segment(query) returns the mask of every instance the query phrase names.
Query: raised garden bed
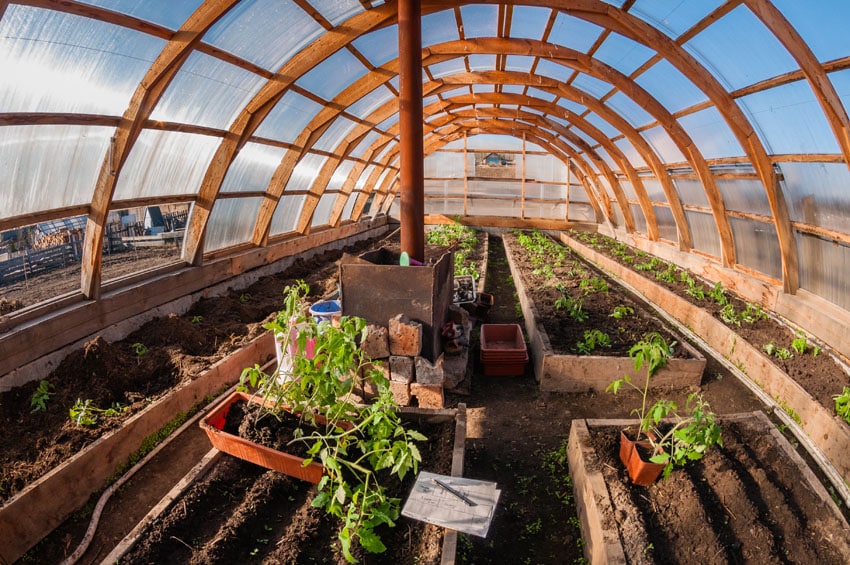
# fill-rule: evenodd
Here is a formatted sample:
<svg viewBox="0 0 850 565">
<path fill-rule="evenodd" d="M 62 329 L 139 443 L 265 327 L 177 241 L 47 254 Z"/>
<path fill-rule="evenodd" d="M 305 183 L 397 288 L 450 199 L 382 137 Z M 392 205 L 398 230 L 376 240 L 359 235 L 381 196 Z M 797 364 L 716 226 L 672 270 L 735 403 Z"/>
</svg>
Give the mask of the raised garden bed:
<svg viewBox="0 0 850 565">
<path fill-rule="evenodd" d="M 150 528 L 133 532 L 134 539 L 123 542 L 124 554 L 120 558 L 122 563 L 156 562 L 165 559 L 170 563 L 271 561 L 282 562 L 319 562 L 344 563 L 340 552 L 334 548 L 338 524 L 310 505 L 316 489 L 308 483 L 225 456 L 211 471 L 184 494 L 173 496 L 156 517 L 148 516 Z M 404 420 L 425 432 L 430 440 L 422 447 L 423 459 L 422 469 L 462 477 L 466 432 L 466 412 L 464 404 L 456 409 L 434 410 L 404 407 L 401 411 Z M 388 547 L 386 554 L 358 554 L 360 560 L 370 563 L 454 563 L 457 545 L 456 532 L 401 517 L 395 528 L 379 532 Z M 416 477 L 409 476 L 393 490 L 393 496 L 405 498 Z"/>
<path fill-rule="evenodd" d="M 841 477 L 832 480 L 846 502 L 850 501 L 846 484 L 850 479 L 850 459 L 846 456 L 850 447 L 850 426 L 836 415 L 833 408 L 825 405 L 768 357 L 759 347 L 743 339 L 736 330 L 726 324 L 709 310 L 693 303 L 655 281 L 640 274 L 566 234 L 562 234 L 560 239 L 588 260 L 595 263 L 684 326 L 688 328 L 709 346 L 740 369 L 739 377 L 750 384 L 751 388 L 761 390 L 788 414 L 788 426 L 798 426 L 814 447 L 819 450 Z M 807 378 L 835 379 L 825 374 L 826 369 Z M 836 364 L 829 373 L 838 373 L 839 381 L 842 373 L 846 383 L 848 378 Z"/>
<path fill-rule="evenodd" d="M 526 283 L 533 274 L 521 266 L 516 254 L 523 252 L 514 243 L 514 236 L 507 233 L 504 237 L 506 251 L 528 333 L 535 375 L 542 391 L 572 392 L 603 391 L 614 380 L 626 374 L 642 379 L 646 373 L 634 371 L 632 360 L 628 356 L 628 348 L 642 337 L 645 332 L 658 331 L 668 336 L 668 341 L 676 341 L 679 354 L 654 376 L 652 382 L 652 387 L 681 386 L 700 386 L 706 362 L 704 356 L 677 334 L 648 313 L 615 288 L 609 288 L 605 293 L 606 303 L 618 305 L 631 304 L 632 313 L 628 315 L 637 329 L 622 331 L 620 321 L 610 317 L 610 310 L 594 313 L 585 300 L 584 305 L 590 321 L 584 324 L 568 320 L 556 327 L 558 316 L 547 302 L 547 314 L 540 313 L 542 305 L 535 304 L 534 295 L 543 296 L 544 288 L 575 281 L 575 277 L 568 277 L 566 265 L 555 269 L 550 281 L 534 281 L 534 285 Z M 575 354 L 563 351 L 576 343 L 574 338 L 564 338 L 569 326 L 573 326 L 570 336 L 575 334 L 575 328 L 587 327 L 600 330 L 616 339 L 621 336 L 630 336 L 624 348 L 598 349 L 592 354 Z M 553 346 L 553 339 L 557 339 L 560 347 Z"/>
<path fill-rule="evenodd" d="M 645 488 L 631 485 L 617 456 L 617 436 L 621 428 L 635 420 L 574 420 L 569 438 L 569 462 L 585 546 L 585 557 L 593 563 L 637 563 L 668 562 L 713 564 L 738 563 L 842 563 L 850 553 L 850 528 L 825 489 L 799 455 L 762 412 L 722 416 L 724 448 L 710 450 L 704 458 Z"/>
</svg>

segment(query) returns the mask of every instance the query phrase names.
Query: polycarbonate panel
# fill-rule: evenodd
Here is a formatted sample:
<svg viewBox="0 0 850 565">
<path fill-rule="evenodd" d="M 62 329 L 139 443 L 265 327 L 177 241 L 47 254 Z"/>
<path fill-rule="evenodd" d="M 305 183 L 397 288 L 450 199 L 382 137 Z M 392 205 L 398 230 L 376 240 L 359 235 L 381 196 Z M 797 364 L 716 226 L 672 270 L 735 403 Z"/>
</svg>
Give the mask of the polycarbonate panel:
<svg viewBox="0 0 850 565">
<path fill-rule="evenodd" d="M 509 35 L 513 38 L 523 38 L 537 40 L 541 40 L 552 11 L 545 8 L 514 5 L 511 21 L 511 26 Z"/>
<path fill-rule="evenodd" d="M 564 98 L 557 101 L 557 105 L 562 107 L 577 115 L 580 115 L 587 111 L 587 107 L 574 101 Z"/>
<path fill-rule="evenodd" d="M 574 72 L 574 70 L 565 66 L 546 59 L 541 59 L 536 67 L 535 74 L 555 79 L 562 82 L 566 82 L 571 77 Z"/>
<path fill-rule="evenodd" d="M 545 203 L 537 203 L 526 201 L 525 208 L 525 218 L 531 218 L 554 219 L 566 219 L 566 204 L 564 203 L 559 204 Z"/>
<path fill-rule="evenodd" d="M 435 152 L 424 159 L 424 176 L 427 178 L 463 178 L 465 174 L 464 163 L 464 154 L 460 152 Z"/>
<path fill-rule="evenodd" d="M 311 227 L 328 225 L 333 207 L 339 193 L 323 193 L 314 211 L 311 221 Z"/>
<path fill-rule="evenodd" d="M 358 178 L 355 184 L 355 190 L 362 191 L 365 187 L 368 180 L 375 168 L 374 164 L 366 167 Z"/>
<path fill-rule="evenodd" d="M 566 201 L 566 185 L 552 184 L 537 182 L 526 182 L 526 186 L 525 191 L 527 199 L 536 199 L 559 200 Z"/>
<path fill-rule="evenodd" d="M 616 137 L 621 133 L 608 122 L 595 113 L 591 112 L 584 116 L 585 120 L 603 132 L 607 136 L 611 138 Z"/>
<path fill-rule="evenodd" d="M 398 114 L 394 113 L 377 125 L 377 129 L 384 131 L 388 131 L 398 122 L 399 118 Z"/>
<path fill-rule="evenodd" d="M 463 58 L 456 58 L 434 64 L 429 65 L 428 68 L 435 79 L 466 72 L 466 68 Z"/>
<path fill-rule="evenodd" d="M 127 108 L 134 91 L 165 43 L 160 39 L 95 20 L 57 12 L 11 4 L 7 7 L 0 23 L 0 77 L 0 112 L 33 112 L 88 113 L 120 116 Z"/>
<path fill-rule="evenodd" d="M 362 54 L 376 67 L 380 67 L 390 61 L 398 58 L 398 25 L 392 25 L 387 27 L 378 29 L 359 37 L 353 41 L 355 48 Z"/>
<path fill-rule="evenodd" d="M 842 102 L 845 109 L 850 109 L 850 70 L 846 70 L 842 71 L 827 74 Z"/>
<path fill-rule="evenodd" d="M 678 242 L 678 233 L 673 214 L 669 207 L 653 206 L 653 210 L 655 214 L 660 238 L 674 242 Z"/>
<path fill-rule="evenodd" d="M 381 85 L 346 108 L 346 112 L 361 119 L 366 119 L 378 108 L 396 97 L 389 89 Z"/>
<path fill-rule="evenodd" d="M 450 9 L 423 16 L 421 26 L 422 30 L 421 34 L 422 46 L 425 47 L 435 44 L 458 40 L 457 24 L 453 10 Z"/>
<path fill-rule="evenodd" d="M 488 134 L 480 134 L 467 137 L 467 144 L 468 150 L 509 151 L 522 151 L 522 140 L 511 136 Z M 452 145 L 453 148 L 463 148 L 463 138 L 452 144 L 460 142 L 458 147 Z M 532 144 L 527 144 L 526 147 L 530 152 Z M 449 148 L 448 143 L 444 148 Z"/>
<path fill-rule="evenodd" d="M 474 94 L 487 93 L 491 93 L 495 92 L 495 85 L 479 84 L 473 84 L 472 87 L 472 91 Z"/>
<path fill-rule="evenodd" d="M 538 181 L 566 182 L 566 167 L 562 161 L 551 155 L 546 155 L 526 154 L 525 175 L 527 179 L 534 179 Z"/>
<path fill-rule="evenodd" d="M 350 153 L 351 157 L 360 158 L 366 158 L 366 153 L 381 135 L 372 129 L 358 144 Z"/>
<path fill-rule="evenodd" d="M 677 118 L 681 125 L 693 140 L 698 149 L 706 159 L 743 156 L 744 152 L 734 135 L 716 108 L 711 107 L 704 110 Z"/>
<path fill-rule="evenodd" d="M 723 0 L 701 0 L 697 2 L 677 0 L 636 0 L 630 12 L 672 37 L 677 37 L 692 27 L 721 4 Z"/>
<path fill-rule="evenodd" d="M 727 210 L 744 212 L 772 217 L 772 215 L 763 184 L 759 180 L 745 179 L 716 179 L 716 183 L 726 206 Z"/>
<path fill-rule="evenodd" d="M 693 248 L 697 250 L 719 259 L 721 255 L 721 248 L 716 224 L 712 215 L 705 213 L 690 210 L 686 210 L 685 213 L 689 228 L 691 233 Z"/>
<path fill-rule="evenodd" d="M 204 240 L 204 249 L 205 253 L 245 243 L 250 242 L 253 235 L 254 225 L 263 199 L 256 197 L 248 198 L 234 198 L 224 199 L 220 198 L 216 200 L 210 215 Z"/>
<path fill-rule="evenodd" d="M 646 220 L 642 210 L 639 205 L 635 204 L 630 204 L 629 208 L 634 220 L 635 231 L 645 234 L 647 233 Z"/>
<path fill-rule="evenodd" d="M 571 84 L 575 87 L 590 94 L 596 98 L 601 98 L 613 89 L 611 84 L 605 81 L 580 72 Z"/>
<path fill-rule="evenodd" d="M 351 216 L 359 194 L 353 192 L 348 198 L 344 206 L 343 211 L 340 217 L 340 221 L 344 222 L 352 220 Z"/>
<path fill-rule="evenodd" d="M 173 30 L 179 29 L 186 20 L 201 4 L 203 0 L 78 0 L 82 3 L 98 6 L 120 13 L 125 14 L 160 25 Z"/>
<path fill-rule="evenodd" d="M 637 77 L 636 82 L 672 113 L 688 108 L 706 101 L 707 95 L 670 63 L 666 59 L 662 59 Z"/>
<path fill-rule="evenodd" d="M 307 195 L 293 195 L 291 196 L 284 194 L 281 198 L 275 210 L 270 228 L 270 235 L 279 235 L 295 231 L 306 196 Z"/>
<path fill-rule="evenodd" d="M 506 94 L 522 94 L 525 89 L 525 86 L 516 84 L 503 84 L 502 87 L 502 92 Z"/>
<path fill-rule="evenodd" d="M 464 203 L 462 199 L 426 199 L 424 205 L 426 214 L 460 215 L 464 214 Z"/>
<path fill-rule="evenodd" d="M 569 206 L 569 221 L 595 221 L 595 214 L 593 208 L 588 204 L 571 202 Z"/>
<path fill-rule="evenodd" d="M 637 199 L 632 183 L 629 181 L 621 178 L 619 183 L 625 195 L 627 200 L 633 201 Z"/>
<path fill-rule="evenodd" d="M 845 309 L 850 309 L 850 279 L 847 275 L 850 270 L 850 248 L 846 245 L 805 233 L 795 232 L 796 240 L 798 247 L 798 258 L 800 273 L 800 287 L 805 289 Z"/>
<path fill-rule="evenodd" d="M 496 67 L 496 56 L 488 54 L 471 54 L 466 57 L 469 62 L 470 68 L 472 72 L 494 70 Z"/>
<path fill-rule="evenodd" d="M 594 53 L 594 57 L 614 68 L 626 76 L 630 75 L 655 55 L 655 51 L 643 45 L 612 31 L 608 36 L 598 50 Z"/>
<path fill-rule="evenodd" d="M 732 230 L 737 259 L 737 263 L 760 272 L 777 279 L 782 279 L 781 254 L 775 228 L 773 224 L 746 219 L 731 217 L 729 219 Z"/>
<path fill-rule="evenodd" d="M 612 202 L 612 212 L 613 218 L 611 218 L 611 223 L 616 227 L 624 227 L 625 224 L 622 212 L 616 202 Z"/>
<path fill-rule="evenodd" d="M 519 199 L 521 196 L 522 183 L 518 181 L 494 180 L 470 180 L 468 183 L 468 195 L 482 197 L 490 196 L 513 197 Z"/>
<path fill-rule="evenodd" d="M 328 101 L 334 99 L 340 92 L 365 75 L 369 71 L 356 57 L 343 48 L 317 64 L 308 72 L 296 81 L 297 85 Z"/>
<path fill-rule="evenodd" d="M 469 198 L 467 202 L 468 215 L 488 215 L 508 217 L 520 217 L 522 210 L 520 201 L 498 200 L 482 198 Z"/>
<path fill-rule="evenodd" d="M 620 167 L 619 163 L 611 156 L 607 150 L 601 147 L 599 147 L 594 150 L 597 155 L 598 155 L 607 163 L 608 167 L 614 171 L 619 171 Z"/>
<path fill-rule="evenodd" d="M 761 22 L 757 17 L 744 6 L 736 8 L 708 27 L 685 44 L 684 48 L 706 67 L 730 91 L 748 86 L 769 78 L 789 72 L 798 68 L 794 60 L 777 39 Z"/>
<path fill-rule="evenodd" d="M 773 0 L 773 4 L 777 7 L 790 22 L 819 60 L 823 62 L 847 56 L 847 24 L 850 20 L 850 3 L 843 0 L 808 2 L 801 2 L 797 0 Z"/>
<path fill-rule="evenodd" d="M 668 164 L 684 162 L 686 159 L 679 149 L 677 145 L 662 126 L 656 126 L 656 127 L 641 131 L 640 134 L 650 145 L 662 163 Z"/>
<path fill-rule="evenodd" d="M 340 190 L 347 179 L 349 174 L 356 163 L 350 160 L 344 160 L 335 169 L 325 190 L 330 191 Z"/>
<path fill-rule="evenodd" d="M 327 157 L 320 155 L 308 153 L 297 163 L 293 170 L 286 187 L 286 191 L 308 190 L 313 184 Z"/>
<path fill-rule="evenodd" d="M 549 36 L 548 41 L 557 44 L 585 53 L 591 48 L 602 32 L 602 28 L 596 25 L 563 13 L 558 13 L 555 22 Z"/>
<path fill-rule="evenodd" d="M 424 182 L 424 193 L 429 196 L 447 196 L 451 195 L 456 196 L 463 196 L 464 192 L 464 184 L 462 180 L 447 180 L 425 179 Z"/>
<path fill-rule="evenodd" d="M 648 166 L 642 155 L 638 152 L 632 143 L 628 139 L 622 138 L 615 141 L 614 143 L 626 157 L 633 167 L 639 169 L 648 167 Z"/>
<path fill-rule="evenodd" d="M 37 125 L 33 126 L 0 126 L 0 170 L 2 174 L 2 189 L 0 193 L 0 219 L 69 206 L 90 204 L 96 182 L 115 128 L 81 126 Z"/>
<path fill-rule="evenodd" d="M 600 141 L 592 137 L 588 133 L 583 130 L 579 129 L 576 127 L 571 129 L 571 131 L 584 141 L 588 147 L 592 147 L 596 146 Z M 581 146 L 577 143 L 574 143 L 568 142 L 571 146 Z"/>
<path fill-rule="evenodd" d="M 222 184 L 221 192 L 234 192 L 265 191 L 268 186 L 274 172 L 280 164 L 286 152 L 283 148 L 275 147 L 253 143 L 247 143 L 240 151 L 227 173 Z"/>
<path fill-rule="evenodd" d="M 236 55 L 269 71 L 276 71 L 297 52 L 324 32 L 324 28 L 294 2 L 277 0 L 242 0 L 205 34 L 204 41 L 222 50 Z"/>
<path fill-rule="evenodd" d="M 255 132 L 256 136 L 288 143 L 294 142 L 298 136 L 315 116 L 323 107 L 315 102 L 292 91 L 288 91 L 276 105 Z"/>
<path fill-rule="evenodd" d="M 227 130 L 240 112 L 266 82 L 263 78 L 238 67 L 194 50 L 184 65 L 182 66 L 151 114 L 151 120 L 192 124 Z"/>
<path fill-rule="evenodd" d="M 844 163 L 783 163 L 778 164 L 782 174 L 782 185 L 788 207 L 790 220 L 850 234 L 848 222 L 850 215 L 850 172 Z"/>
<path fill-rule="evenodd" d="M 310 4 L 320 12 L 322 16 L 335 26 L 341 23 L 357 13 L 364 11 L 363 4 L 356 0 L 311 0 Z"/>
<path fill-rule="evenodd" d="M 667 202 L 667 198 L 660 181 L 654 178 L 643 177 L 641 180 L 648 197 L 653 202 Z"/>
<path fill-rule="evenodd" d="M 464 35 L 467 39 L 477 37 L 497 37 L 498 13 L 498 8 L 494 5 L 472 5 L 460 7 Z"/>
<path fill-rule="evenodd" d="M 793 153 L 839 153 L 840 149 L 833 133 L 807 81 L 798 81 L 736 99 L 737 103 L 744 109 L 769 152 L 774 154 Z"/>
<path fill-rule="evenodd" d="M 440 94 L 440 97 L 444 100 L 454 97 L 468 95 L 469 93 L 469 87 L 461 87 L 445 91 Z"/>
<path fill-rule="evenodd" d="M 331 125 L 322 135 L 313 146 L 314 149 L 327 151 L 332 153 L 336 151 L 340 145 L 358 124 L 341 116 L 335 119 Z"/>
<path fill-rule="evenodd" d="M 187 133 L 149 130 L 142 130 L 119 176 L 114 195 L 114 200 L 186 194 L 196 194 L 216 150 L 221 142 L 220 138 Z"/>
<path fill-rule="evenodd" d="M 505 58 L 505 70 L 528 73 L 530 70 L 536 59 L 536 57 L 515 55 L 507 55 Z"/>
<path fill-rule="evenodd" d="M 569 196 L 570 202 L 589 203 L 590 201 L 586 191 L 584 187 L 580 185 L 571 184 L 569 188 Z"/>
<path fill-rule="evenodd" d="M 612 109 L 634 127 L 639 127 L 646 124 L 657 121 L 655 117 L 650 114 L 631 99 L 620 92 L 618 92 L 605 101 L 606 106 Z"/>
<path fill-rule="evenodd" d="M 673 178 L 672 181 L 677 191 L 680 200 L 683 205 L 697 206 L 702 207 L 708 207 L 709 205 L 703 185 L 698 179 Z"/>
</svg>

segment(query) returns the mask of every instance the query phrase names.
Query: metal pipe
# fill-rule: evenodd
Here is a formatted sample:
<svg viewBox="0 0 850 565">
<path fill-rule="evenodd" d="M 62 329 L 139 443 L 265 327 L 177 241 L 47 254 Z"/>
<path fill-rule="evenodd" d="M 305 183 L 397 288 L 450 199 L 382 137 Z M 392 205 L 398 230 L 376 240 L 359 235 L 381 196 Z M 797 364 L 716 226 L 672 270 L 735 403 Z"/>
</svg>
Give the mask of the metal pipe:
<svg viewBox="0 0 850 565">
<path fill-rule="evenodd" d="M 398 0 L 399 82 L 400 189 L 400 228 L 401 250 L 417 261 L 424 262 L 424 191 L 423 136 L 422 70 L 421 49 L 421 9 L 420 0 Z"/>
</svg>

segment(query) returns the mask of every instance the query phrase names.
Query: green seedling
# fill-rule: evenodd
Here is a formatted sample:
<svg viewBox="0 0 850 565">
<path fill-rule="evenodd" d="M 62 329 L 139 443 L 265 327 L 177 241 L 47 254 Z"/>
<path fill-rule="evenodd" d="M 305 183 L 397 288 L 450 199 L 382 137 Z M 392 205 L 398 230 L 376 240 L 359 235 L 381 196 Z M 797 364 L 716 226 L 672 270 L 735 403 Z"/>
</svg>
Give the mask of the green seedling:
<svg viewBox="0 0 850 565">
<path fill-rule="evenodd" d="M 82 400 L 78 398 L 74 405 L 69 410 L 70 419 L 76 426 L 93 426 L 97 424 L 99 416 L 116 416 L 121 414 L 127 408 L 118 403 L 114 403 L 110 408 L 103 409 L 96 406 L 91 399 Z"/>
<path fill-rule="evenodd" d="M 850 387 L 845 386 L 841 394 L 834 396 L 836 413 L 850 425 Z"/>
<path fill-rule="evenodd" d="M 203 316 L 197 315 L 196 315 L 191 318 L 191 323 L 195 325 L 199 324 L 203 321 Z"/>
<path fill-rule="evenodd" d="M 794 355 L 786 348 L 780 348 L 775 345 L 773 341 L 768 342 L 770 343 L 765 344 L 762 348 L 768 355 L 775 357 L 779 359 L 784 360 L 790 359 Z"/>
<path fill-rule="evenodd" d="M 605 280 L 599 277 L 594 277 L 590 279 L 585 279 L 581 281 L 579 286 L 585 295 L 597 292 L 604 293 L 608 293 L 609 288 Z"/>
<path fill-rule="evenodd" d="M 745 310 L 739 314 L 739 318 L 743 321 L 752 324 L 764 319 L 764 320 L 768 319 L 768 314 L 760 307 L 762 306 L 752 303 L 747 303 Z"/>
<path fill-rule="evenodd" d="M 132 343 L 132 348 L 136 356 L 140 358 L 144 356 L 149 352 L 148 347 L 144 344 L 140 342 Z"/>
<path fill-rule="evenodd" d="M 797 331 L 791 345 L 792 349 L 798 353 L 799 355 L 803 355 L 806 351 L 808 344 L 807 338 L 805 334 L 801 331 Z"/>
<path fill-rule="evenodd" d="M 49 398 L 53 393 L 49 391 L 55 387 L 46 380 L 41 380 L 38 386 L 31 397 L 30 401 L 32 410 L 31 409 L 31 414 L 40 411 L 46 411 L 47 407 L 47 402 Z"/>
<path fill-rule="evenodd" d="M 619 305 L 615 307 L 613 312 L 608 316 L 619 320 L 634 314 L 634 310 L 631 306 Z"/>
<path fill-rule="evenodd" d="M 587 320 L 589 316 L 589 314 L 583 310 L 583 301 L 567 295 L 565 295 L 558 298 L 554 303 L 556 310 L 565 310 L 571 319 L 578 322 L 583 322 Z"/>
<path fill-rule="evenodd" d="M 239 302 L 243 304 L 249 303 L 252 297 L 251 294 L 247 293 L 244 293 L 239 296 Z"/>
<path fill-rule="evenodd" d="M 575 344 L 580 354 L 587 355 L 591 354 L 597 347 L 602 347 L 611 348 L 611 340 L 609 336 L 603 332 L 597 329 L 592 329 L 584 331 L 584 340 Z"/>
<path fill-rule="evenodd" d="M 720 317 L 726 324 L 740 326 L 741 324 L 741 318 L 739 314 L 736 310 L 731 302 L 727 302 L 723 307 L 720 312 Z"/>
<path fill-rule="evenodd" d="M 721 282 L 717 282 L 708 293 L 708 296 L 714 300 L 718 305 L 723 306 L 728 303 L 728 299 L 726 295 L 725 291 Z"/>
</svg>

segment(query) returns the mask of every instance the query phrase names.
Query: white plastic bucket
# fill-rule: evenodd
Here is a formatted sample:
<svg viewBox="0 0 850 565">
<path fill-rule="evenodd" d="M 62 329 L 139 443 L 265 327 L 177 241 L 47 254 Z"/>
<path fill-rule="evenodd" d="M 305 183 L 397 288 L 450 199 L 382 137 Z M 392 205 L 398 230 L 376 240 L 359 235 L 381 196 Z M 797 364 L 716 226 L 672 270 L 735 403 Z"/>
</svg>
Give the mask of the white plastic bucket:
<svg viewBox="0 0 850 565">
<path fill-rule="evenodd" d="M 314 303 L 309 309 L 309 313 L 313 316 L 317 323 L 326 322 L 331 323 L 333 316 L 341 316 L 341 304 L 339 300 L 327 300 Z"/>
</svg>

